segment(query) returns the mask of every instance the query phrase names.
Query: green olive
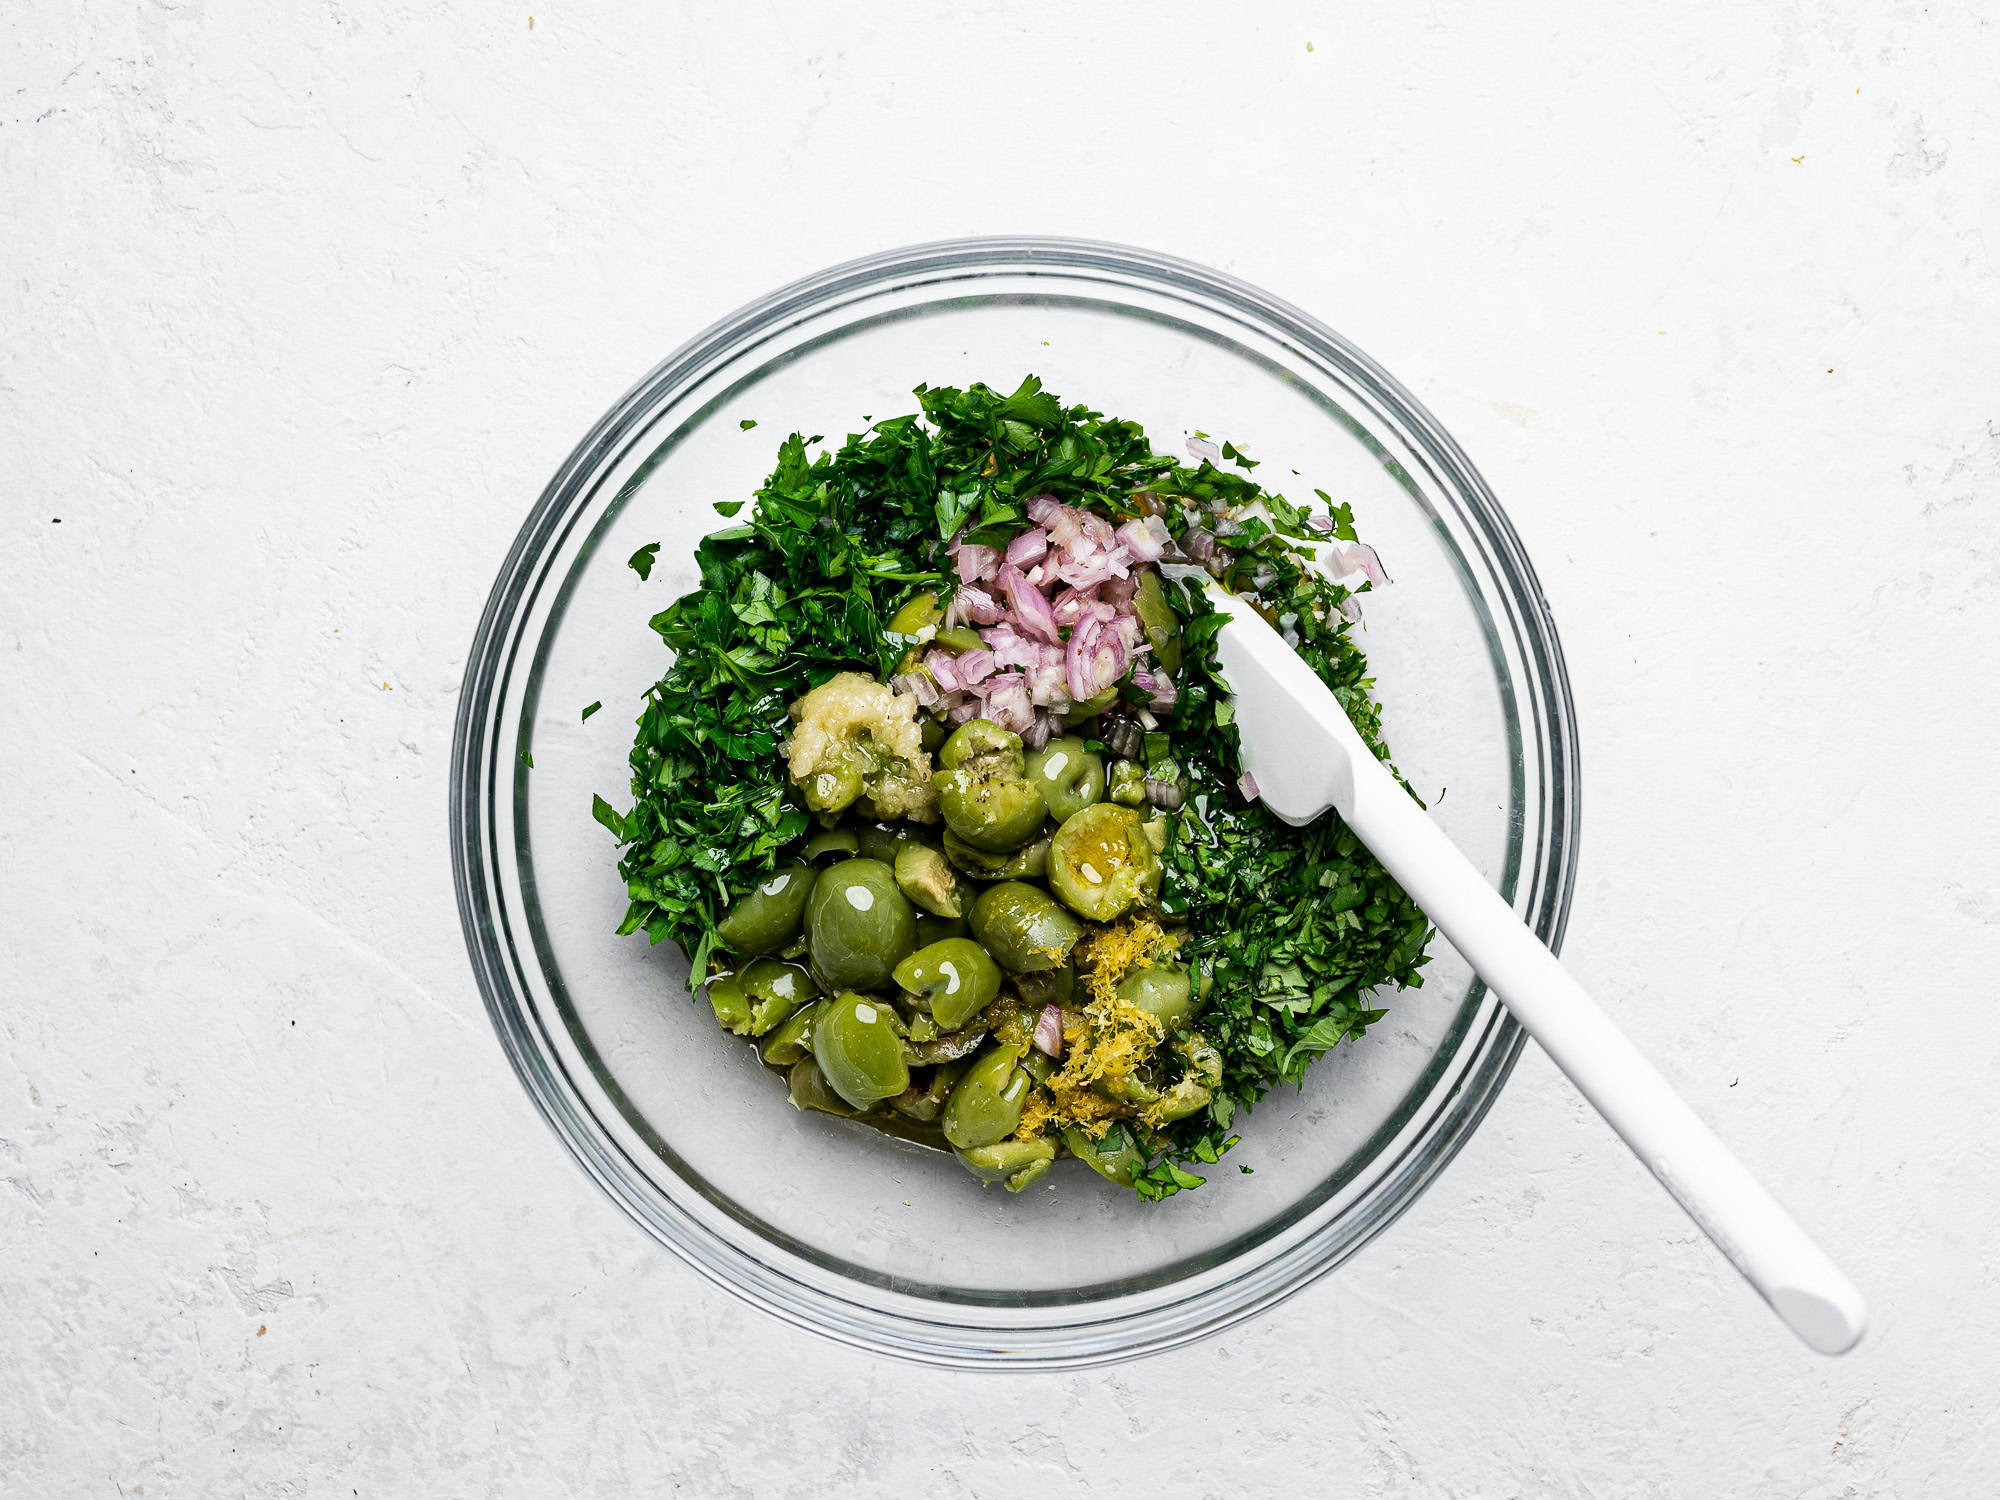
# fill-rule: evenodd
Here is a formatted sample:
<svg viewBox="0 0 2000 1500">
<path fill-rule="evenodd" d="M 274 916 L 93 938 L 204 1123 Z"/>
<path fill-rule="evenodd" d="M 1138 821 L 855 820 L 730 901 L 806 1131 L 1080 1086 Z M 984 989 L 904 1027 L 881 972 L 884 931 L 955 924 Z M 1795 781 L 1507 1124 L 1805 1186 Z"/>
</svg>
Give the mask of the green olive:
<svg viewBox="0 0 2000 1500">
<path fill-rule="evenodd" d="M 1051 1004 L 1064 1008 L 1070 1005 L 1074 992 L 1076 973 L 1074 965 L 1066 963 L 1059 967 L 1033 973 L 1020 973 L 1015 976 L 1015 986 L 1023 1001 L 1036 1012 Z"/>
<path fill-rule="evenodd" d="M 819 995 L 818 988 L 803 968 L 771 958 L 759 958 L 744 967 L 736 977 L 750 1003 L 749 1030 L 738 1034 L 761 1037 Z"/>
<path fill-rule="evenodd" d="M 931 915 L 920 910 L 917 915 L 917 932 L 916 943 L 919 948 L 953 937 L 968 936 L 970 929 L 969 921 L 964 917 L 944 918 Z"/>
<path fill-rule="evenodd" d="M 924 1122 L 936 1122 L 951 1090 L 967 1064 L 961 1062 L 947 1062 L 932 1068 L 928 1079 L 921 1081 L 913 1080 L 909 1089 L 888 1102 L 896 1112 L 908 1118 Z"/>
<path fill-rule="evenodd" d="M 989 880 L 1040 878 L 1045 875 L 1050 838 L 1045 835 L 1008 853 L 998 854 L 974 848 L 948 829 L 943 838 L 945 855 L 958 869 L 976 879 Z"/>
<path fill-rule="evenodd" d="M 909 1069 L 894 1011 L 885 1001 L 849 991 L 834 999 L 812 1029 L 812 1053 L 832 1090 L 858 1110 L 864 1110 L 884 1099 L 903 1093 L 910 1085 Z"/>
<path fill-rule="evenodd" d="M 1159 1021 L 1167 1032 L 1175 1031 L 1188 1021 L 1194 1008 L 1190 976 L 1183 968 L 1141 968 L 1126 977 L 1117 987 L 1117 998 L 1130 1002 Z"/>
<path fill-rule="evenodd" d="M 930 591 L 923 591 L 914 595 L 899 608 L 888 623 L 887 629 L 890 633 L 913 636 L 926 627 L 937 624 L 943 617 L 943 612 L 936 594 Z"/>
<path fill-rule="evenodd" d="M 976 1148 L 960 1149 L 954 1154 L 976 1175 L 987 1181 L 1003 1181 L 1009 1192 L 1020 1192 L 1047 1174 L 1055 1159 L 1055 1143 L 1045 1138 L 1032 1141 L 1007 1141 Z"/>
<path fill-rule="evenodd" d="M 1162 1095 L 1155 1109 L 1158 1119 L 1169 1122 L 1185 1118 L 1209 1106 L 1215 1087 L 1220 1085 L 1222 1070 L 1220 1054 L 1209 1040 L 1198 1032 L 1174 1041 L 1173 1048 L 1186 1063 L 1186 1070 L 1178 1082 Z"/>
<path fill-rule="evenodd" d="M 974 719 L 961 726 L 945 743 L 938 755 L 940 769 L 933 777 L 941 814 L 949 830 L 965 843 L 988 852 L 1005 853 L 1031 841 L 1041 828 L 1048 811 L 1039 789 L 1025 775 L 1025 761 L 1019 736 L 986 719 Z"/>
<path fill-rule="evenodd" d="M 818 1001 L 795 1013 L 762 1039 L 759 1046 L 760 1060 L 771 1066 L 788 1068 L 810 1054 L 812 1033 L 817 1020 L 828 1002 Z"/>
<path fill-rule="evenodd" d="M 1077 726 L 1093 718 L 1117 701 L 1119 685 L 1115 684 L 1088 698 L 1076 702 L 1060 716 L 1065 726 Z"/>
<path fill-rule="evenodd" d="M 920 738 L 921 748 L 928 753 L 934 753 L 940 749 L 948 737 L 948 730 L 944 723 L 928 714 L 920 715 Z"/>
<path fill-rule="evenodd" d="M 816 1111 L 849 1118 L 860 1112 L 834 1091 L 814 1057 L 809 1055 L 800 1059 L 788 1072 L 788 1089 L 793 1106 L 801 1111 Z"/>
<path fill-rule="evenodd" d="M 1064 964 L 1083 932 L 1079 923 L 1053 899 L 1039 888 L 1019 882 L 1006 882 L 988 888 L 973 906 L 971 917 L 972 934 L 994 959 L 1011 971 L 1026 973 L 1056 968 Z"/>
<path fill-rule="evenodd" d="M 1122 1122 L 1113 1122 L 1100 1139 L 1094 1139 L 1080 1127 L 1070 1126 L 1061 1131 L 1063 1142 L 1072 1154 L 1101 1175 L 1123 1187 L 1130 1187 L 1137 1172 L 1145 1164 L 1146 1156 Z"/>
<path fill-rule="evenodd" d="M 915 948 L 915 913 L 897 885 L 891 868 L 877 860 L 854 858 L 831 867 L 820 876 L 807 903 L 805 927 L 814 973 L 826 988 L 885 989 L 896 964 Z"/>
<path fill-rule="evenodd" d="M 855 803 L 866 788 L 866 764 L 857 753 L 825 762 L 799 785 L 808 810 L 822 814 L 835 814 Z"/>
<path fill-rule="evenodd" d="M 828 862 L 857 854 L 860 850 L 859 838 L 853 829 L 846 828 L 821 830 L 809 839 L 802 848 L 802 858 L 815 863 Z"/>
<path fill-rule="evenodd" d="M 1159 666 L 1170 676 L 1178 673 L 1182 659 L 1179 618 L 1168 600 L 1159 573 L 1148 567 L 1140 575 L 1138 590 L 1134 602 L 1136 614 Z"/>
<path fill-rule="evenodd" d="M 984 640 L 975 629 L 968 627 L 956 627 L 939 630 L 930 643 L 955 655 L 971 650 L 982 649 L 985 645 Z"/>
<path fill-rule="evenodd" d="M 916 828 L 906 823 L 864 823 L 855 828 L 859 855 L 893 865 L 898 852 L 905 846 L 921 841 L 922 836 Z"/>
<path fill-rule="evenodd" d="M 1149 810 L 1142 825 L 1142 830 L 1156 853 L 1164 853 L 1171 839 L 1173 827 L 1173 816 L 1156 808 Z"/>
<path fill-rule="evenodd" d="M 955 938 L 933 944 L 906 957 L 894 970 L 894 982 L 926 1005 L 934 1022 L 946 1032 L 956 1031 L 999 996 L 1001 981 L 1000 970 L 986 950 L 968 938 Z"/>
<path fill-rule="evenodd" d="M 748 1035 L 752 1014 L 751 1002 L 741 983 L 733 976 L 721 976 L 708 981 L 707 994 L 717 1022 L 725 1029 L 737 1035 Z"/>
<path fill-rule="evenodd" d="M 963 904 L 951 866 L 942 851 L 931 845 L 913 842 L 904 845 L 894 856 L 893 871 L 897 884 L 907 898 L 920 908 L 936 916 L 954 918 L 963 915 Z"/>
<path fill-rule="evenodd" d="M 815 888 L 817 872 L 808 865 L 792 864 L 774 871 L 735 903 L 717 927 L 717 936 L 725 947 L 748 956 L 762 955 L 782 948 L 799 934 L 811 892 Z"/>
<path fill-rule="evenodd" d="M 1082 739 L 1064 736 L 1056 738 L 1026 759 L 1026 774 L 1042 794 L 1051 816 L 1059 823 L 1103 798 L 1105 787 L 1105 772 L 1102 757 L 1085 749 Z"/>
<path fill-rule="evenodd" d="M 1033 1082 L 1017 1065 L 1024 1049 L 1000 1044 L 981 1055 L 961 1077 L 948 1098 L 942 1117 L 943 1132 L 952 1145 L 962 1149 L 993 1144 L 1010 1134 L 1017 1126 Z"/>
<path fill-rule="evenodd" d="M 1119 759 L 1111 766 L 1108 795 L 1111 801 L 1127 806 L 1137 807 L 1145 802 L 1145 769 L 1138 762 L 1127 759 Z"/>
<path fill-rule="evenodd" d="M 1136 810 L 1113 803 L 1099 803 L 1082 811 L 1061 826 L 1052 843 L 1049 868 L 1049 888 L 1074 911 L 1091 921 L 1111 922 L 1135 905 L 1156 901 L 1162 884 L 1162 868 Z"/>
<path fill-rule="evenodd" d="M 1021 1059 L 1020 1065 L 1036 1084 L 1047 1084 L 1048 1080 L 1060 1069 L 1061 1064 L 1038 1049 L 1032 1048 Z"/>
</svg>

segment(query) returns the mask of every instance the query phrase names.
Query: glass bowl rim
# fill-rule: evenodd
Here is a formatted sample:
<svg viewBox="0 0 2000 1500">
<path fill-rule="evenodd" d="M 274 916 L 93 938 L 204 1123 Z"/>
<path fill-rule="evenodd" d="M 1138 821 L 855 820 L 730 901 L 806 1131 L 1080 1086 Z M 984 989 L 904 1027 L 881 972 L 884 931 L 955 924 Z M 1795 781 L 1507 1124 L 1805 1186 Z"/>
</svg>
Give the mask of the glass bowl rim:
<svg viewBox="0 0 2000 1500">
<path fill-rule="evenodd" d="M 1448 484 L 1503 585 L 1534 725 L 1539 794 L 1531 901 L 1523 916 L 1550 947 L 1559 952 L 1577 874 L 1580 783 L 1574 706 L 1555 624 L 1519 537 L 1470 459 L 1414 396 L 1356 346 L 1300 309 L 1232 276 L 1160 252 L 1090 240 L 1034 236 L 981 236 L 907 246 L 844 262 L 790 283 L 720 319 L 664 359 L 607 411 L 561 465 L 520 528 L 488 596 L 466 663 L 453 737 L 449 818 L 453 874 L 463 935 L 490 1021 L 523 1087 L 558 1138 L 613 1201 L 678 1258 L 725 1289 L 784 1320 L 847 1344 L 923 1363 L 963 1367 L 1074 1368 L 1152 1353 L 1210 1335 L 1273 1306 L 1331 1270 L 1401 1216 L 1471 1137 L 1511 1073 L 1526 1036 L 1502 1008 L 1472 1045 L 1481 1059 L 1391 1180 L 1376 1189 L 1359 1224 L 1337 1216 L 1267 1257 L 1244 1276 L 1121 1312 L 1101 1304 L 1034 1304 L 1054 1315 L 1046 1328 L 993 1320 L 994 1309 L 879 1293 L 856 1300 L 761 1263 L 678 1206 L 666 1214 L 645 1211 L 601 1121 L 570 1080 L 550 1069 L 494 937 L 487 881 L 486 807 L 502 786 L 486 763 L 492 686 L 508 677 L 511 630 L 525 579 L 572 510 L 590 499 L 588 480 L 664 402 L 759 334 L 895 277 L 933 273 L 1096 272 L 1222 304 L 1269 335 L 1277 335 L 1357 381 Z"/>
</svg>

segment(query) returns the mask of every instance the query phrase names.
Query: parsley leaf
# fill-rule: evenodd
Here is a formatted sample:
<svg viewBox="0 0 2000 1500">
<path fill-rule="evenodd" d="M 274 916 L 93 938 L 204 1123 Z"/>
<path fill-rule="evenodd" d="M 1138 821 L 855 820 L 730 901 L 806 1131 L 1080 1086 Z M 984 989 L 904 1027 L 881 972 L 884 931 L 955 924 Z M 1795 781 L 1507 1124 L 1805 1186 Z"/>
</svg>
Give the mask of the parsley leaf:
<svg viewBox="0 0 2000 1500">
<path fill-rule="evenodd" d="M 642 581 L 649 580 L 652 567 L 661 547 L 661 543 L 655 542 L 640 547 L 628 560 L 628 564 L 640 577 Z"/>
</svg>

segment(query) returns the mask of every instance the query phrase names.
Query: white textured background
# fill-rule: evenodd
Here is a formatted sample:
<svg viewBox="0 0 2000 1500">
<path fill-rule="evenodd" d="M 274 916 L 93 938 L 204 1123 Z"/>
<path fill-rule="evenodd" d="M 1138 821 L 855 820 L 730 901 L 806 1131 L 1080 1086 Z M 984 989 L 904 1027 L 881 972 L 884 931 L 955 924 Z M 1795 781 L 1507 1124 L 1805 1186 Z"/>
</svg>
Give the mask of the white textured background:
<svg viewBox="0 0 2000 1500">
<path fill-rule="evenodd" d="M 1961 1497 L 2000 1490 L 2000 1177 L 1991 1121 L 2000 1068 L 2000 668 L 2000 46 L 1974 4 L 1406 4 L 802 4 L 521 6 L 14 3 L 0 11 L 0 1489 L 10 1496 L 1240 1495 Z M 1579 973 L 1872 1295 L 1875 1331 L 1848 1359 L 1812 1357 L 1771 1319 L 1534 1050 L 1479 1136 L 1408 1218 L 1331 1279 L 1225 1338 L 1144 1363 L 1070 1378 L 942 1376 L 850 1354 L 749 1312 L 644 1241 L 565 1158 L 508 1073 L 473 991 L 449 893 L 446 752 L 462 657 L 493 572 L 536 492 L 592 419 L 674 344 L 748 298 L 821 265 L 897 243 L 1010 228 L 1125 239 L 1218 265 L 1292 298 L 1354 338 L 1425 397 L 1485 470 L 1528 541 L 1564 633 L 1584 731 L 1584 867 L 1567 951 Z"/>
</svg>

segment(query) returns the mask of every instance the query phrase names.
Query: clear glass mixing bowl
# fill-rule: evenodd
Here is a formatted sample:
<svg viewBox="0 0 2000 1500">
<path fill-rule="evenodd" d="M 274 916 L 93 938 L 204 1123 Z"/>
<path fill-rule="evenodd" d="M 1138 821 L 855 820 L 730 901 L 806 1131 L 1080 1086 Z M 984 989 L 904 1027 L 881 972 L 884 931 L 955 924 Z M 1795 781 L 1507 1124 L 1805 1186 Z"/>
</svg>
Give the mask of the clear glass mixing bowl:
<svg viewBox="0 0 2000 1500">
<path fill-rule="evenodd" d="M 1415 399 L 1360 351 L 1297 309 L 1227 276 L 1151 252 L 1081 241 L 1006 238 L 923 245 L 839 266 L 775 292 L 702 333 L 656 368 L 585 437 L 534 507 L 495 582 L 466 669 L 454 747 L 450 834 L 463 930 L 493 1024 L 530 1097 L 581 1164 L 638 1224 L 693 1267 L 771 1313 L 852 1345 L 937 1364 L 1053 1368 L 1108 1361 L 1185 1343 L 1267 1308 L 1338 1264 L 1403 1211 L 1468 1138 L 1510 1073 L 1523 1033 L 1440 940 L 1422 988 L 1390 997 L 1390 1017 L 1237 1122 L 1245 1141 L 1200 1190 L 1149 1206 L 1073 1164 L 1019 1197 L 982 1186 L 952 1158 L 790 1107 L 783 1090 L 686 992 L 679 952 L 612 935 L 626 904 L 611 839 L 590 817 L 592 793 L 629 806 L 625 757 L 641 696 L 667 664 L 647 617 L 693 585 L 692 542 L 723 524 L 711 504 L 750 495 L 786 431 L 840 436 L 914 407 L 911 386 L 982 381 L 1007 390 L 1031 371 L 1062 397 L 1140 421 L 1165 452 L 1197 428 L 1248 448 L 1271 488 L 1345 500 L 1394 581 L 1364 599 L 1365 635 L 1397 761 L 1452 835 L 1546 942 L 1558 944 L 1573 885 L 1577 829 L 1576 729 L 1556 632 L 1520 542 L 1467 457 Z M 654 540 L 663 545 L 650 583 L 640 582 L 625 559 Z"/>
</svg>

